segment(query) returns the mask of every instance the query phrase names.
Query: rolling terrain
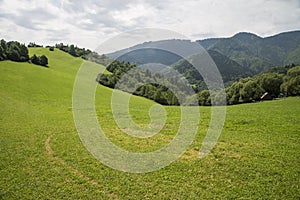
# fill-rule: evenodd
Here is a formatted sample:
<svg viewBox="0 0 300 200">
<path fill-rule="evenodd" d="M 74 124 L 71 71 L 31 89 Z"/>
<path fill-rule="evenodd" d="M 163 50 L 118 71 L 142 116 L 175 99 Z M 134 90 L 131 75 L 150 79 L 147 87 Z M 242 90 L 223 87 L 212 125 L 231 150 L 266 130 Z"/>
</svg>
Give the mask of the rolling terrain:
<svg viewBox="0 0 300 200">
<path fill-rule="evenodd" d="M 300 99 L 296 97 L 273 101 L 239 105 L 227 107 L 227 116 L 223 131 L 213 151 L 206 157 L 198 160 L 198 153 L 210 122 L 210 107 L 191 107 L 191 109 L 199 109 L 201 114 L 200 124 L 195 140 L 179 160 L 160 170 L 148 173 L 138 174 L 127 173 L 112 169 L 100 163 L 84 147 L 79 137 L 74 123 L 72 111 L 72 92 L 76 74 L 83 61 L 81 58 L 75 58 L 57 49 L 53 52 L 43 48 L 30 48 L 28 53 L 38 55 L 45 54 L 49 60 L 48 68 L 26 63 L 19 63 L 8 61 L 0 61 L 0 199 L 159 199 L 298 199 L 300 194 L 299 167 L 300 137 L 299 133 L 300 127 Z M 149 152 L 168 144 L 176 134 L 180 121 L 180 108 L 176 106 L 164 106 L 167 116 L 166 124 L 160 133 L 148 139 L 139 139 L 128 136 L 119 129 L 114 121 L 111 111 L 111 101 L 112 89 L 99 85 L 95 95 L 95 104 L 98 120 L 103 130 L 113 143 L 128 151 L 137 152 Z M 132 95 L 130 102 L 130 113 L 133 120 L 142 126 L 146 126 L 150 122 L 149 109 L 157 103 L 150 100 Z M 125 97 L 129 94 L 118 92 Z"/>
<path fill-rule="evenodd" d="M 206 49 L 211 57 L 215 62 L 222 76 L 225 77 L 224 83 L 238 80 L 239 78 L 257 74 L 276 66 L 281 66 L 300 63 L 299 57 L 300 47 L 300 31 L 290 31 L 263 38 L 252 33 L 240 32 L 229 38 L 212 38 L 201 40 L 197 40 L 196 42 Z M 146 42 L 132 47 L 108 54 L 109 57 L 116 58 L 121 61 L 124 61 L 136 64 L 157 63 L 169 66 L 175 67 L 175 69 L 184 69 L 183 74 L 189 73 L 189 69 L 185 69 L 183 58 L 171 52 L 161 50 L 160 47 L 170 47 L 174 49 L 179 49 L 184 52 L 191 51 L 188 48 L 192 42 L 187 40 L 164 40 L 160 41 Z M 194 78 L 190 78 L 192 83 Z"/>
</svg>

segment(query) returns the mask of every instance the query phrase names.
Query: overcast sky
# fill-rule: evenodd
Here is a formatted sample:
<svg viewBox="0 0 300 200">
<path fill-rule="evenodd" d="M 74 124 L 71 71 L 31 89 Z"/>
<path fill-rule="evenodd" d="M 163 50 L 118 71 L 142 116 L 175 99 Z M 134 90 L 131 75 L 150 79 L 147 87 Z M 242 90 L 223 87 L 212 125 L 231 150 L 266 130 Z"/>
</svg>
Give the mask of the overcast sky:
<svg viewBox="0 0 300 200">
<path fill-rule="evenodd" d="M 152 28 L 162 28 L 172 30 L 184 35 L 193 40 L 214 37 L 229 37 L 240 31 L 252 32 L 261 36 L 268 36 L 287 31 L 296 30 L 300 30 L 300 0 L 205 0 L 125 0 L 50 0 L 46 1 L 40 0 L 0 0 L 0 37 L 9 40 L 17 40 L 27 44 L 28 42 L 33 41 L 39 44 L 50 45 L 61 42 L 79 45 L 77 46 L 95 49 L 102 42 L 122 32 L 134 29 L 147 27 Z"/>
</svg>

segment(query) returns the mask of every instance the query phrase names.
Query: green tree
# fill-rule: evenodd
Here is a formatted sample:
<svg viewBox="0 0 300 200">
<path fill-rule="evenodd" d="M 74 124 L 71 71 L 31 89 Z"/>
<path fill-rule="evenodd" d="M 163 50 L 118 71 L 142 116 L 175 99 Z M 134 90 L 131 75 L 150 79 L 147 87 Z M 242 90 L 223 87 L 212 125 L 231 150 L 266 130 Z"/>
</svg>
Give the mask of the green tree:
<svg viewBox="0 0 300 200">
<path fill-rule="evenodd" d="M 243 102 L 249 102 L 259 100 L 264 91 L 257 82 L 258 81 L 252 80 L 247 81 L 249 82 L 244 83 L 243 87 L 241 88 L 240 95 L 240 101 Z"/>
<path fill-rule="evenodd" d="M 7 53 L 7 49 L 6 42 L 3 38 L 0 43 L 0 61 L 8 59 L 7 58 L 7 54 L 6 56 Z"/>
<path fill-rule="evenodd" d="M 198 95 L 199 105 L 206 106 L 210 106 L 211 104 L 210 96 L 210 92 L 207 90 L 202 90 L 202 91 L 198 93 Z"/>
<path fill-rule="evenodd" d="M 34 54 L 30 59 L 30 61 L 34 64 L 40 65 L 39 64 L 39 58 Z"/>
<path fill-rule="evenodd" d="M 6 56 L 5 52 L 6 53 L 0 45 L 0 61 L 6 60 L 5 59 L 5 54 Z"/>
<path fill-rule="evenodd" d="M 45 66 L 49 65 L 48 64 L 48 59 L 45 55 L 41 55 L 43 56 L 40 56 L 39 61 L 40 61 L 40 65 Z"/>
<path fill-rule="evenodd" d="M 22 62 L 27 61 L 29 60 L 28 51 L 27 47 L 23 44 L 18 43 L 20 42 L 15 41 L 11 41 L 7 43 L 7 59 L 14 61 Z"/>
<path fill-rule="evenodd" d="M 274 73 L 265 73 L 256 77 L 256 80 L 257 78 L 259 84 L 264 91 L 267 92 L 272 95 L 277 96 L 280 94 L 280 87 L 283 82 L 283 76 L 282 74 Z"/>
<path fill-rule="evenodd" d="M 243 85 L 244 84 L 240 81 L 238 82 L 234 82 L 229 88 L 228 87 L 226 91 L 227 95 L 227 103 L 230 104 L 235 104 L 240 103 L 240 90 L 242 89 Z"/>
<path fill-rule="evenodd" d="M 69 52 L 72 56 L 77 56 L 74 45 L 72 45 L 74 44 L 70 45 Z"/>
<path fill-rule="evenodd" d="M 44 55 L 43 55 L 39 57 L 34 54 L 30 59 L 31 63 L 38 65 L 45 66 L 47 66 L 48 62 L 48 58 Z"/>
<path fill-rule="evenodd" d="M 21 62 L 25 62 L 29 60 L 28 49 L 24 44 L 21 44 L 20 47 L 20 60 Z"/>
<path fill-rule="evenodd" d="M 282 85 L 281 86 L 281 91 L 287 95 L 288 96 L 293 96 L 300 95 L 300 66 L 299 66 L 289 69 L 287 74 L 284 78 L 284 81 Z"/>
</svg>

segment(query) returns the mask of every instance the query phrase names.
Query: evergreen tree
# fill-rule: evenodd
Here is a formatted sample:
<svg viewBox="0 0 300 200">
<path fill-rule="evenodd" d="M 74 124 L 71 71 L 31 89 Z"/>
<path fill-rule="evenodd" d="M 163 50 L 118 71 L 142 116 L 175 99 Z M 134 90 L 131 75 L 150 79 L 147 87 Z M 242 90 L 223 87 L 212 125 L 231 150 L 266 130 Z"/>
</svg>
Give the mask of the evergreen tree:
<svg viewBox="0 0 300 200">
<path fill-rule="evenodd" d="M 47 66 L 48 64 L 48 58 L 44 55 L 42 55 L 39 59 L 41 67 L 42 66 Z"/>
<path fill-rule="evenodd" d="M 30 59 L 33 64 L 39 65 L 39 58 L 34 54 Z"/>
<path fill-rule="evenodd" d="M 73 56 L 77 56 L 74 45 L 72 45 L 74 44 L 70 45 L 69 49 L 69 53 Z"/>
</svg>

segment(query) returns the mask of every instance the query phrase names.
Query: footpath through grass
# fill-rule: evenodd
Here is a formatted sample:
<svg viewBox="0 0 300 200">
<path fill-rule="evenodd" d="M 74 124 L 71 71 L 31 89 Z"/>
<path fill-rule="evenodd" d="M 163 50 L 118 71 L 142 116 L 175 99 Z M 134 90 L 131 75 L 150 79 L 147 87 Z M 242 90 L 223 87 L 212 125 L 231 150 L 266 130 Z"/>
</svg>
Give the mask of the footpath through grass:
<svg viewBox="0 0 300 200">
<path fill-rule="evenodd" d="M 300 195 L 300 131 L 300 98 L 296 97 L 275 101 L 239 105 L 227 107 L 227 114 L 225 126 L 217 144 L 210 155 L 202 159 L 197 159 L 198 152 L 207 130 L 210 118 L 210 107 L 199 107 L 201 114 L 201 122 L 195 141 L 181 158 L 162 170 L 144 174 L 133 174 L 121 172 L 103 165 L 90 155 L 81 142 L 74 124 L 72 112 L 72 89 L 76 73 L 82 62 L 81 58 L 75 58 L 56 49 L 53 53 L 46 49 L 35 48 L 30 50 L 30 54 L 46 54 L 49 59 L 49 69 L 25 63 L 5 62 L 0 63 L 0 199 L 27 199 L 38 198 L 47 199 L 51 198 L 62 199 L 221 199 L 299 199 Z M 105 87 L 99 86 L 96 95 L 96 111 L 99 122 L 107 136 L 117 145 L 132 152 L 149 152 L 166 145 L 175 135 L 179 125 L 180 117 L 179 107 L 165 107 L 168 118 L 166 125 L 161 133 L 152 138 L 146 139 L 135 139 L 121 132 L 116 125 L 113 119 L 110 106 L 110 97 L 112 90 Z M 131 97 L 130 108 L 132 117 L 135 122 L 145 126 L 149 123 L 148 110 L 155 102 L 139 97 Z"/>
</svg>

